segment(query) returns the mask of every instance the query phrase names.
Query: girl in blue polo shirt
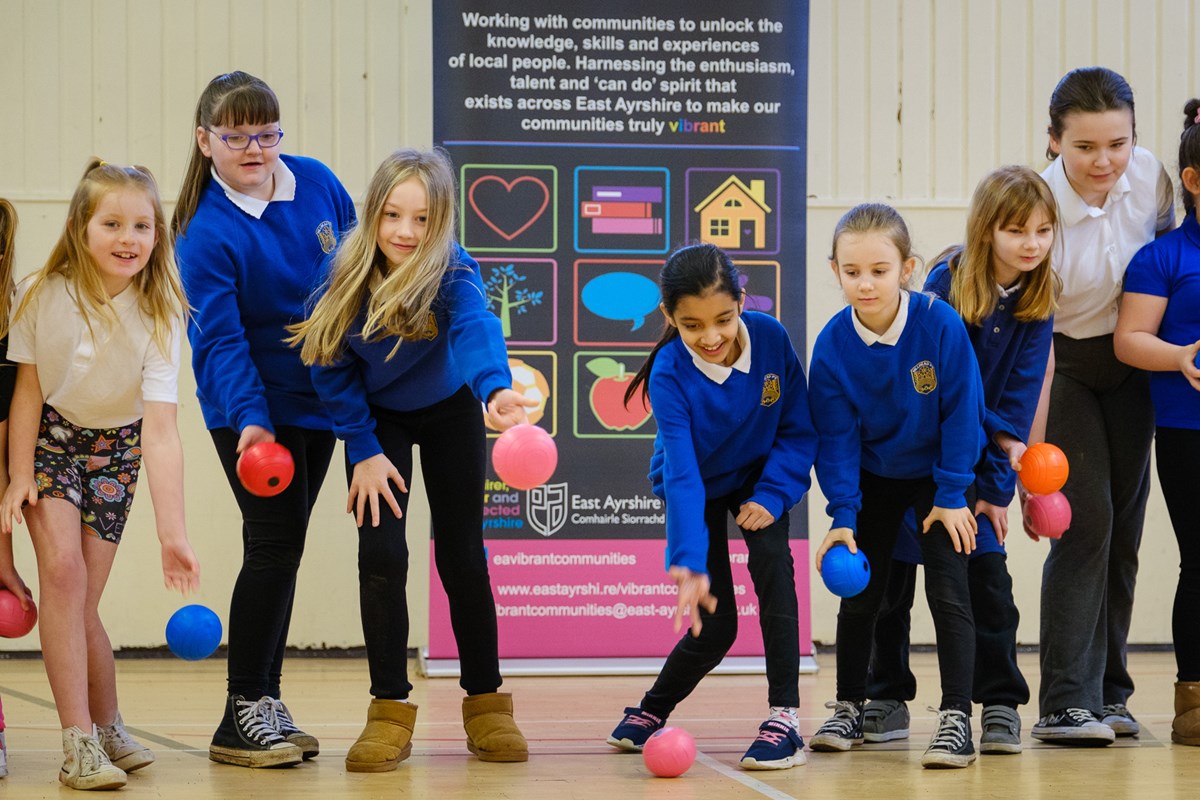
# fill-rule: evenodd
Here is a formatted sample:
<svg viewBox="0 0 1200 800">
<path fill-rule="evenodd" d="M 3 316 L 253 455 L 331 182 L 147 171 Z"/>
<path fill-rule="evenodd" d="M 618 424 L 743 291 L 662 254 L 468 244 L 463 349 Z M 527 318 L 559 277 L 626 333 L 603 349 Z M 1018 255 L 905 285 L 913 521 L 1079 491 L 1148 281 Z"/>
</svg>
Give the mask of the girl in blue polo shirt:
<svg viewBox="0 0 1200 800">
<path fill-rule="evenodd" d="M 1200 610 L 1200 529 L 1196 521 L 1194 495 L 1200 483 L 1200 371 L 1195 360 L 1200 349 L 1200 116 L 1200 98 L 1187 102 L 1178 158 L 1186 214 L 1181 227 L 1144 246 L 1131 261 L 1124 277 L 1124 293 L 1114 338 L 1116 357 L 1130 365 L 1151 372 L 1151 395 L 1155 410 L 1157 471 L 1180 551 L 1180 573 L 1173 608 L 1172 622 L 1177 671 L 1172 741 L 1200 747 L 1200 638 L 1195 627 Z"/>
<path fill-rule="evenodd" d="M 455 181 L 451 163 L 442 151 L 397 150 L 382 162 L 369 184 L 361 224 L 349 233 L 332 260 L 327 283 L 308 320 L 292 328 L 319 395 L 332 415 L 335 434 L 345 442 L 349 510 L 355 510 L 359 533 L 360 604 L 371 679 L 371 701 L 364 730 L 345 757 L 348 771 L 388 772 L 409 756 L 417 707 L 409 702 L 406 516 L 414 444 L 419 447 L 423 477 L 431 511 L 437 571 L 447 595 L 461 667 L 462 711 L 468 749 L 484 762 L 527 761 L 528 746 L 513 718 L 512 695 L 500 692 L 497 620 L 482 537 L 486 439 L 480 404 L 499 431 L 527 421 L 525 407 L 537 403 L 512 390 L 506 349 L 498 317 L 487 310 L 479 265 L 454 240 Z"/>
<path fill-rule="evenodd" d="M 748 564 L 761 610 L 759 617 L 766 651 L 769 715 L 740 763 L 744 769 L 782 769 L 806 763 L 797 719 L 799 650 L 798 613 L 793 562 L 788 537 L 789 511 L 808 490 L 817 441 L 811 419 L 804 372 L 785 329 L 773 316 L 743 311 L 744 298 L 733 263 L 723 251 L 708 243 L 680 248 L 669 257 L 659 277 L 666 331 L 626 391 L 625 402 L 652 402 L 658 429 L 649 473 L 654 493 L 665 500 L 667 521 L 666 565 L 679 590 L 675 627 L 679 631 L 684 613 L 691 614 L 691 627 L 669 655 L 654 685 L 607 738 L 610 746 L 637 752 L 706 674 L 721 662 L 737 636 L 737 614 L 729 556 L 727 525 L 730 516 L 740 528 L 748 550 Z"/>
<path fill-rule="evenodd" d="M 815 555 L 818 570 L 827 551 L 836 544 L 864 550 L 872 569 L 866 590 L 841 602 L 837 628 L 837 697 L 834 712 L 809 743 L 813 750 L 844 751 L 863 742 L 863 712 L 873 629 L 888 579 L 897 532 L 905 511 L 913 507 L 922 526 L 921 547 L 926 569 L 926 590 L 936 629 L 942 690 L 938 728 L 921 761 L 925 767 L 965 767 L 975 760 L 970 724 L 975 635 L 968 588 L 967 559 L 976 539 L 972 471 L 983 449 L 983 394 L 978 366 L 962 321 L 948 303 L 903 289 L 916 265 L 907 228 L 897 211 L 881 203 L 853 207 L 837 224 L 830 263 L 849 304 L 820 333 L 813 351 L 811 393 L 820 444 L 816 467 L 833 526 Z"/>
<path fill-rule="evenodd" d="M 983 705 L 981 753 L 1010 754 L 1021 752 L 1019 705 L 1029 702 L 1029 688 L 1016 662 L 1016 634 L 1019 621 L 1004 546 L 1020 458 L 1028 442 L 1049 356 L 1058 279 L 1050 264 L 1057 220 L 1055 200 L 1047 184 L 1035 171 L 1023 166 L 1004 166 L 990 173 L 977 185 L 968 213 L 965 243 L 937 257 L 924 289 L 951 304 L 963 317 L 982 376 L 986 411 L 983 425 L 989 441 L 976 468 L 976 547 L 967 563 L 976 633 L 974 699 Z M 876 623 L 864 728 L 866 743 L 907 738 L 909 717 L 905 701 L 915 698 L 916 682 L 908 664 L 909 614 L 914 596 L 916 565 L 921 562 L 920 542 L 911 512 L 898 539 L 884 606 Z"/>
</svg>

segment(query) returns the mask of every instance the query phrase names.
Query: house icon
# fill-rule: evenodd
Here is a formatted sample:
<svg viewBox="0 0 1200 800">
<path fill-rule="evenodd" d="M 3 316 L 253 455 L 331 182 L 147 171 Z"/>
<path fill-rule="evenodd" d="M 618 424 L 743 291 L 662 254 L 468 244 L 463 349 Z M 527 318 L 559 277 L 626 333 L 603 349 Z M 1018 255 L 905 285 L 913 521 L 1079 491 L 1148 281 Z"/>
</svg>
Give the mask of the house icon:
<svg viewBox="0 0 1200 800">
<path fill-rule="evenodd" d="M 702 241 L 728 249 L 750 249 L 743 245 L 743 235 L 753 235 L 753 249 L 762 249 L 766 246 L 765 217 L 773 210 L 764 202 L 765 180 L 751 180 L 748 186 L 736 176 L 731 175 L 692 210 L 700 214 L 700 237 Z"/>
</svg>

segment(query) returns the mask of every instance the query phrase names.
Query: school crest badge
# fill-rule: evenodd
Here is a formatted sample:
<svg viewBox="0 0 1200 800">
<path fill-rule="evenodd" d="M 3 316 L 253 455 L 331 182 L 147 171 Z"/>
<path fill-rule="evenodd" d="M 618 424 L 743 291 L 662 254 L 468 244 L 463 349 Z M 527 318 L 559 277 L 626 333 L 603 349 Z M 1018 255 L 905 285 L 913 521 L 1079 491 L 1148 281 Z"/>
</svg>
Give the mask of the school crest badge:
<svg viewBox="0 0 1200 800">
<path fill-rule="evenodd" d="M 923 360 L 911 368 L 910 371 L 915 390 L 919 393 L 924 395 L 930 393 L 936 389 L 937 385 L 937 377 L 935 369 L 932 363 L 927 360 Z"/>
<path fill-rule="evenodd" d="M 439 330 L 436 318 L 432 310 L 428 315 L 425 327 L 422 333 L 422 338 L 426 340 L 434 340 L 438 335 Z"/>
<path fill-rule="evenodd" d="M 767 373 L 764 377 L 761 399 L 761 405 L 764 407 L 769 407 L 779 400 L 781 393 L 779 376 L 772 373 Z"/>
<path fill-rule="evenodd" d="M 328 254 L 333 252 L 337 245 L 337 239 L 331 222 L 327 221 L 322 221 L 316 229 L 316 233 L 322 249 L 324 253 Z"/>
</svg>

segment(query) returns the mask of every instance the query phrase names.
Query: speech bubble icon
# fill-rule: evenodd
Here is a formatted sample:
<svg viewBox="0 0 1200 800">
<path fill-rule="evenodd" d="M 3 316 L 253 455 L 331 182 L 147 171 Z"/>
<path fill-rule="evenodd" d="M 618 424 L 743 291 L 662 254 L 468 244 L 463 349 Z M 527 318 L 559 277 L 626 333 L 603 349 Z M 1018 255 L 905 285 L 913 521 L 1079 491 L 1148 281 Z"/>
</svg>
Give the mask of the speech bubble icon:
<svg viewBox="0 0 1200 800">
<path fill-rule="evenodd" d="M 586 284 L 581 293 L 581 300 L 587 309 L 598 316 L 614 320 L 629 320 L 633 322 L 631 330 L 636 331 L 644 324 L 645 317 L 659 305 L 660 297 L 658 285 L 652 280 L 641 274 L 626 272 L 612 272 L 597 276 Z"/>
</svg>

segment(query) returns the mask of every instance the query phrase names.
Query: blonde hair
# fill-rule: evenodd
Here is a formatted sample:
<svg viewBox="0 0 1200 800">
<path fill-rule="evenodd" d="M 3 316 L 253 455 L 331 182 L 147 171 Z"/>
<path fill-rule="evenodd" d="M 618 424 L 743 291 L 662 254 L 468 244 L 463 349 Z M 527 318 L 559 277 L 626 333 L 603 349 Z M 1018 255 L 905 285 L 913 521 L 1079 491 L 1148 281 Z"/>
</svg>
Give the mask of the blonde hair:
<svg viewBox="0 0 1200 800">
<path fill-rule="evenodd" d="M 141 166 L 122 167 L 93 158 L 89 162 L 69 204 L 66 225 L 45 264 L 34 277 L 32 283 L 13 316 L 14 323 L 24 313 L 47 278 L 56 274 L 63 276 L 72 288 L 75 301 L 95 342 L 96 338 L 91 317 L 98 316 L 110 326 L 117 322 L 117 316 L 103 282 L 101 272 L 87 244 L 87 227 L 102 198 L 113 191 L 134 190 L 143 192 L 154 209 L 156 242 L 144 267 L 132 280 L 141 312 L 153 322 L 153 340 L 167 357 L 172 333 L 181 318 L 186 302 L 167 233 L 165 218 L 155 180 L 149 170 Z"/>
<path fill-rule="evenodd" d="M 191 136 L 191 152 L 171 222 L 171 233 L 173 237 L 183 236 L 199 205 L 200 199 L 211 178 L 212 160 L 201 151 L 197 139 L 196 128 L 210 129 L 215 126 L 264 125 L 280 122 L 278 98 L 265 82 L 245 72 L 237 71 L 217 76 L 210 81 L 198 100 Z"/>
<path fill-rule="evenodd" d="M 395 336 L 399 339 L 387 357 L 392 358 L 403 341 L 421 339 L 444 277 L 454 257 L 455 180 L 450 160 L 443 150 L 400 149 L 386 158 L 372 177 L 358 225 L 346 235 L 334 257 L 326 284 L 308 319 L 287 328 L 293 335 L 286 340 L 292 346 L 301 345 L 301 360 L 306 364 L 329 365 L 342 354 L 348 333 L 366 301 L 367 307 L 361 335 L 367 342 Z M 427 217 L 424 237 L 400 268 L 391 270 L 377 244 L 377 233 L 386 201 L 397 186 L 415 177 L 425 188 Z M 373 273 L 382 276 L 382 282 L 372 291 L 368 291 Z"/>
<path fill-rule="evenodd" d="M 6 199 L 0 197 L 0 338 L 6 337 L 9 326 L 9 315 L 14 287 L 13 268 L 15 261 L 14 247 L 18 217 L 14 206 Z"/>
<path fill-rule="evenodd" d="M 1039 174 L 1028 167 L 1013 165 L 998 168 L 983 178 L 976 188 L 968 211 L 965 244 L 951 248 L 933 262 L 948 261 L 951 271 L 950 302 L 968 325 L 980 325 L 994 312 L 999 301 L 999 293 L 993 267 L 993 241 L 995 228 L 1013 225 L 1024 226 L 1035 211 L 1042 211 L 1053 228 L 1057 242 L 1060 228 L 1053 192 Z M 1019 276 L 1018 284 L 1022 289 L 1013 317 L 1020 322 L 1047 320 L 1055 312 L 1057 295 L 1061 289 L 1061 280 L 1051 266 L 1052 246 L 1037 266 Z"/>
</svg>

